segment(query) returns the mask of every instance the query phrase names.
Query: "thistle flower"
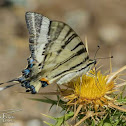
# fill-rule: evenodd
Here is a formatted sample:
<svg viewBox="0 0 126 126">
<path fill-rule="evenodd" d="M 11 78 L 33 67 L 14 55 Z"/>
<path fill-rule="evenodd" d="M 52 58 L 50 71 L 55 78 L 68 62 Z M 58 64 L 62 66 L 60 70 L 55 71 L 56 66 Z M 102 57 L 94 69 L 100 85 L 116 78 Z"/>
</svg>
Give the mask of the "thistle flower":
<svg viewBox="0 0 126 126">
<path fill-rule="evenodd" d="M 100 70 L 97 72 L 96 73 L 95 69 L 91 70 L 90 72 L 85 75 L 82 75 L 82 77 L 79 77 L 65 85 L 68 88 L 66 89 L 59 88 L 62 96 L 67 100 L 67 105 L 69 108 L 69 110 L 74 110 L 74 114 L 73 119 L 75 119 L 81 117 L 80 121 L 77 121 L 79 122 L 74 125 L 77 126 L 83 122 L 87 119 L 91 117 L 100 115 L 100 117 L 104 117 L 101 115 L 107 115 L 107 114 L 106 110 L 110 108 L 117 109 L 121 111 L 126 112 L 126 109 L 120 107 L 120 102 L 119 104 L 117 97 L 118 99 L 117 93 L 115 95 L 115 92 L 121 91 L 118 88 L 124 85 L 126 85 L 126 82 L 118 84 L 117 85 L 117 81 L 119 78 L 119 73 L 126 69 L 126 66 L 125 66 L 113 73 L 111 73 L 107 75 L 103 75 Z"/>
</svg>

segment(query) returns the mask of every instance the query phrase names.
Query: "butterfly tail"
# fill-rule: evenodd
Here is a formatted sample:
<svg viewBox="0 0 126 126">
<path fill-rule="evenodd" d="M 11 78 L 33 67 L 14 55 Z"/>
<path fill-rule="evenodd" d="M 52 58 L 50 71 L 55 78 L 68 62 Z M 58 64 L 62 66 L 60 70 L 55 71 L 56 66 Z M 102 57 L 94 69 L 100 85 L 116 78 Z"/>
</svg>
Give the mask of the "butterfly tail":
<svg viewBox="0 0 126 126">
<path fill-rule="evenodd" d="M 15 78 L 6 82 L 0 83 L 0 85 L 7 84 L 13 82 L 18 82 L 18 83 L 11 84 L 3 87 L 0 87 L 0 91 L 1 91 L 14 86 L 20 83 L 19 82 L 21 82 L 21 78 Z"/>
<path fill-rule="evenodd" d="M 0 85 L 1 85 L 13 82 L 17 81 L 20 82 L 20 78 L 15 78 L 6 82 L 0 83 Z"/>
</svg>

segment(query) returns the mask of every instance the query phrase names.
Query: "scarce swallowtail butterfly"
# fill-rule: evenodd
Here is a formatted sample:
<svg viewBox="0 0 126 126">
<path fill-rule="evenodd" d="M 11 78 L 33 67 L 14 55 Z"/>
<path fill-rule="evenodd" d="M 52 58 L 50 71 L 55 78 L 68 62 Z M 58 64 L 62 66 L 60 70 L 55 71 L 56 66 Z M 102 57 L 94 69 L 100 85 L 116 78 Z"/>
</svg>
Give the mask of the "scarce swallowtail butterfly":
<svg viewBox="0 0 126 126">
<path fill-rule="evenodd" d="M 41 87 L 45 87 L 50 84 L 54 83 L 61 84 L 59 85 L 66 83 L 70 81 L 76 77 L 87 73 L 96 62 L 95 60 L 90 60 L 89 57 L 87 50 L 84 44 L 81 40 L 80 38 L 74 31 L 71 27 L 64 23 L 59 21 L 52 21 L 46 17 L 40 14 L 32 12 L 26 12 L 25 19 L 26 17 L 26 22 L 29 33 L 29 46 L 31 54 L 29 58 L 26 60 L 28 60 L 28 64 L 26 68 L 22 71 L 22 75 L 19 77 L 15 79 L 8 81 L 7 83 L 16 81 L 21 83 L 21 85 L 25 87 L 27 91 L 31 91 L 32 95 L 38 92 Z M 2 89 L 5 89 L 11 86 L 11 85 L 7 86 Z M 1 83 L 0 85 L 5 84 Z"/>
</svg>

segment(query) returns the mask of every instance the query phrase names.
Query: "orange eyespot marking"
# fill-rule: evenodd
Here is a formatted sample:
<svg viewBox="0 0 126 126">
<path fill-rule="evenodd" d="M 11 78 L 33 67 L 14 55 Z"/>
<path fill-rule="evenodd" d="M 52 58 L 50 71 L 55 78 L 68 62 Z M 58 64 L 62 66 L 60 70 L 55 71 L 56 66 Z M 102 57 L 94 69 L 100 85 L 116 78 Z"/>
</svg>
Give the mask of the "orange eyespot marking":
<svg viewBox="0 0 126 126">
<path fill-rule="evenodd" d="M 48 83 L 46 84 L 50 84 L 48 80 L 45 78 L 41 78 L 40 81 L 44 81 Z"/>
</svg>

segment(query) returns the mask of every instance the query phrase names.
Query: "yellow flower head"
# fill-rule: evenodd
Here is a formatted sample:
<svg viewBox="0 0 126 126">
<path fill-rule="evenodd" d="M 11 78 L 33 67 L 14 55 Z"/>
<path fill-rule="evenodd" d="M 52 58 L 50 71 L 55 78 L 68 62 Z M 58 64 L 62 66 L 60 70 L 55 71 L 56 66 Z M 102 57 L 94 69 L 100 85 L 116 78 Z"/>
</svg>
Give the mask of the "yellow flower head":
<svg viewBox="0 0 126 126">
<path fill-rule="evenodd" d="M 117 96 L 118 95 L 114 95 L 114 97 L 110 96 L 111 95 L 116 91 L 117 91 L 116 87 L 121 87 L 122 85 L 126 85 L 126 83 L 121 84 L 123 83 L 117 85 L 116 82 L 119 76 L 118 74 L 124 70 L 126 69 L 126 66 L 125 66 L 113 73 L 111 73 L 107 75 L 103 75 L 100 71 L 96 72 L 95 69 L 91 70 L 89 73 L 85 74 L 80 77 L 77 78 L 65 85 L 68 88 L 66 89 L 60 89 L 62 97 L 63 95 L 64 97 L 64 98 L 68 100 L 67 103 L 68 106 L 76 106 L 76 110 L 75 114 L 77 117 L 77 115 L 80 111 L 83 108 L 85 112 L 89 107 L 92 112 L 95 108 L 95 111 L 104 110 L 105 107 L 112 107 L 126 112 L 126 110 L 119 107 L 117 103 L 116 104 Z"/>
<path fill-rule="evenodd" d="M 95 105 L 95 108 L 96 110 L 99 105 L 102 106 L 103 106 L 103 103 L 106 104 L 108 103 L 108 99 L 104 97 L 107 95 L 105 94 L 107 94 L 114 91 L 114 81 L 112 81 L 108 83 L 107 82 L 107 76 L 102 75 L 100 71 L 97 72 L 97 73 L 93 70 L 92 70 L 86 75 L 82 75 L 82 77 L 79 77 L 75 80 L 69 83 L 68 84 L 69 89 L 72 89 L 73 93 L 64 97 L 68 99 L 69 99 L 68 105 L 75 103 L 76 100 L 76 104 L 83 104 L 83 105 L 91 103 L 91 104 Z M 66 92 L 64 92 L 63 94 L 64 96 Z"/>
<path fill-rule="evenodd" d="M 100 100 L 102 101 L 102 99 L 105 103 L 104 97 L 107 93 L 111 91 L 112 92 L 113 92 L 114 84 L 114 82 L 112 81 L 109 83 L 107 83 L 107 77 L 103 75 L 102 75 L 100 71 L 95 75 L 95 72 L 91 71 L 90 72 L 88 75 L 83 75 L 82 78 L 78 78 L 77 80 L 73 82 L 74 84 L 74 91 L 75 95 L 79 97 L 81 102 L 83 103 L 88 102 L 98 103 L 99 99 Z M 103 104 L 101 103 L 99 103 L 99 104 Z"/>
</svg>

